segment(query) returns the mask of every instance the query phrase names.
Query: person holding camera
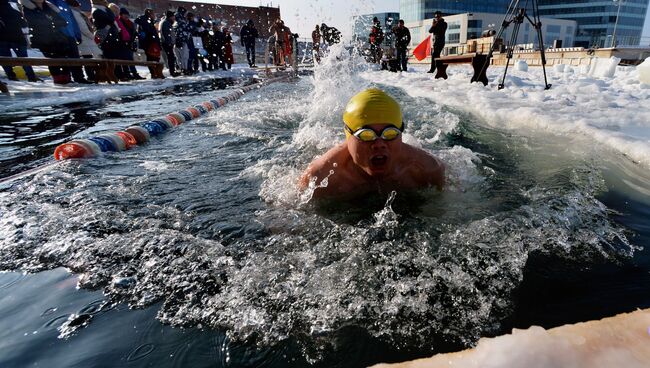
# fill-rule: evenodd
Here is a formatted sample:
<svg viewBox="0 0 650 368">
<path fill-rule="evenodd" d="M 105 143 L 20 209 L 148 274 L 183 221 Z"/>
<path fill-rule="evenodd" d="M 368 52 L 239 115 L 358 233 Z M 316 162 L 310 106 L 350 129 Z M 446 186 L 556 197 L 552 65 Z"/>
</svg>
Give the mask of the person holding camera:
<svg viewBox="0 0 650 368">
<path fill-rule="evenodd" d="M 435 60 L 440 57 L 442 51 L 445 45 L 445 35 L 447 28 L 447 24 L 442 17 L 442 12 L 436 11 L 434 14 L 434 19 L 431 27 L 428 32 L 432 34 L 432 44 L 431 65 L 430 69 L 427 73 L 434 73 L 436 68 L 436 64 Z"/>
</svg>

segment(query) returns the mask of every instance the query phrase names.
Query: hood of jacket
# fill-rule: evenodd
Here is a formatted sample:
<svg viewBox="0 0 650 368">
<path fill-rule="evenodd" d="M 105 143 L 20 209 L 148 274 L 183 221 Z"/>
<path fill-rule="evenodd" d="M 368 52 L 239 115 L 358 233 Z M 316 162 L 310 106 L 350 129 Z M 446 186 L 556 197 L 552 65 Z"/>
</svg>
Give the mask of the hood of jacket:
<svg viewBox="0 0 650 368">
<path fill-rule="evenodd" d="M 37 9 L 37 5 L 31 0 L 19 0 L 19 3 L 25 8 L 31 10 Z M 52 10 L 59 14 L 60 10 L 58 7 L 46 0 L 43 5 L 44 7 L 48 7 Z"/>
</svg>

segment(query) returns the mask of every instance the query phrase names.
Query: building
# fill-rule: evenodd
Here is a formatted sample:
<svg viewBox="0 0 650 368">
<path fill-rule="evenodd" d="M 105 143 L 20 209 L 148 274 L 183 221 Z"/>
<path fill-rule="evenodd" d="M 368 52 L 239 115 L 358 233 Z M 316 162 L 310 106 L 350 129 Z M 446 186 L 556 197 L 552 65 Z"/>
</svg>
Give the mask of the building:
<svg viewBox="0 0 650 368">
<path fill-rule="evenodd" d="M 383 26 L 384 33 L 389 32 L 393 26 L 397 25 L 397 21 L 399 20 L 400 13 L 392 12 L 385 12 L 383 13 L 379 13 L 355 16 L 352 18 L 354 26 L 354 32 L 353 39 L 362 44 L 368 43 L 370 31 L 373 24 L 372 21 L 376 16 Z"/>
<path fill-rule="evenodd" d="M 215 3 L 180 1 L 156 0 L 119 0 L 116 3 L 127 8 L 135 16 L 142 14 L 146 8 L 151 8 L 160 16 L 167 10 L 175 10 L 181 6 L 198 16 L 218 21 L 224 26 L 231 27 L 237 35 L 241 27 L 245 24 L 248 19 L 252 19 L 255 23 L 261 38 L 268 38 L 270 35 L 268 31 L 270 27 L 276 19 L 281 18 L 279 8 L 262 6 L 254 7 L 214 4 Z"/>
<path fill-rule="evenodd" d="M 611 47 L 615 43 L 619 46 L 637 46 L 640 42 L 648 6 L 649 0 L 537 0 L 541 17 L 573 20 L 577 22 L 577 29 L 575 38 L 571 44 L 563 44 L 567 46 L 596 47 Z M 488 13 L 505 14 L 512 0 L 477 1 L 473 0 L 400 0 L 400 13 L 405 22 L 411 23 L 433 18 L 433 12 L 439 10 L 445 15 L 465 13 Z M 531 7 L 532 1 L 528 2 L 522 0 L 521 3 Z M 500 20 L 495 24 L 501 24 Z"/>
<path fill-rule="evenodd" d="M 400 0 L 400 13 L 406 24 L 427 19 L 432 19 L 434 12 L 441 11 L 444 16 L 455 14 L 478 12 L 489 13 L 505 14 L 512 0 L 493 0 L 487 1 L 465 0 Z"/>
<path fill-rule="evenodd" d="M 538 0 L 540 15 L 564 19 L 571 19 L 577 21 L 578 27 L 574 45 L 585 47 L 611 47 L 615 44 L 621 46 L 638 46 L 640 42 L 649 0 Z"/>
<path fill-rule="evenodd" d="M 447 54 L 456 54 L 460 45 L 466 44 L 469 39 L 475 39 L 480 37 L 483 30 L 493 29 L 498 32 L 500 25 L 504 18 L 504 14 L 488 13 L 466 13 L 443 17 L 448 25 L 446 36 L 446 47 Z M 572 46 L 578 22 L 571 20 L 549 18 L 542 18 L 542 35 L 546 48 L 561 40 L 562 46 Z M 527 49 L 536 49 L 539 45 L 536 29 L 526 20 L 521 26 L 515 43 Z M 429 35 L 428 31 L 434 19 L 426 19 L 422 21 L 404 24 L 410 29 L 412 38 L 410 49 L 414 48 Z M 502 38 L 506 40 L 510 40 L 513 29 L 511 25 L 506 30 Z"/>
</svg>

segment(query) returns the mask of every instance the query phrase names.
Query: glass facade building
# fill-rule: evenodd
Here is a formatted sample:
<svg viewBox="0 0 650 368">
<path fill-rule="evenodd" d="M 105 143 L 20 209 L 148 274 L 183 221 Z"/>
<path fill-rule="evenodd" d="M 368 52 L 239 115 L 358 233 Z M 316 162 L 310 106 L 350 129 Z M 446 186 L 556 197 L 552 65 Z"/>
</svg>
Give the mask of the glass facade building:
<svg viewBox="0 0 650 368">
<path fill-rule="evenodd" d="M 592 47 L 610 47 L 615 43 L 619 46 L 636 46 L 640 43 L 648 5 L 650 0 L 538 0 L 539 10 L 542 17 L 563 19 L 576 21 L 578 25 L 573 46 Z M 433 13 L 439 10 L 446 15 L 477 12 L 505 14 L 512 0 L 479 1 L 475 0 L 400 0 L 400 13 L 405 22 L 414 22 L 433 18 Z M 522 0 L 522 4 L 527 2 Z"/>
<path fill-rule="evenodd" d="M 611 47 L 615 43 L 619 46 L 637 46 L 640 42 L 649 0 L 538 0 L 540 12 L 542 16 L 574 20 L 578 22 L 578 27 L 574 45 L 585 47 Z"/>
<path fill-rule="evenodd" d="M 470 12 L 494 13 L 505 14 L 511 1 L 512 0 L 492 0 L 488 1 L 466 0 L 400 0 L 400 14 L 406 23 L 418 21 L 425 19 L 432 19 L 435 11 L 440 11 L 445 15 L 457 14 Z"/>
</svg>

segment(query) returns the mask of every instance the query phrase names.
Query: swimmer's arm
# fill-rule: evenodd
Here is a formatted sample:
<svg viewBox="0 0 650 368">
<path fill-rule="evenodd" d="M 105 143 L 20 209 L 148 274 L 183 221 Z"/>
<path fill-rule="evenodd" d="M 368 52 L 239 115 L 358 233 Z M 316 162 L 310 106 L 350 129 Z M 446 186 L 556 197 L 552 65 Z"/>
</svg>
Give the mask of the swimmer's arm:
<svg viewBox="0 0 650 368">
<path fill-rule="evenodd" d="M 317 184 L 329 175 L 330 171 L 339 160 L 339 157 L 343 149 L 347 150 L 347 147 L 344 143 L 331 149 L 320 157 L 312 161 L 300 178 L 299 177 L 298 186 L 300 190 L 305 190 L 309 185 L 311 179 L 315 177 Z M 321 191 L 326 188 L 320 188 Z"/>
</svg>

